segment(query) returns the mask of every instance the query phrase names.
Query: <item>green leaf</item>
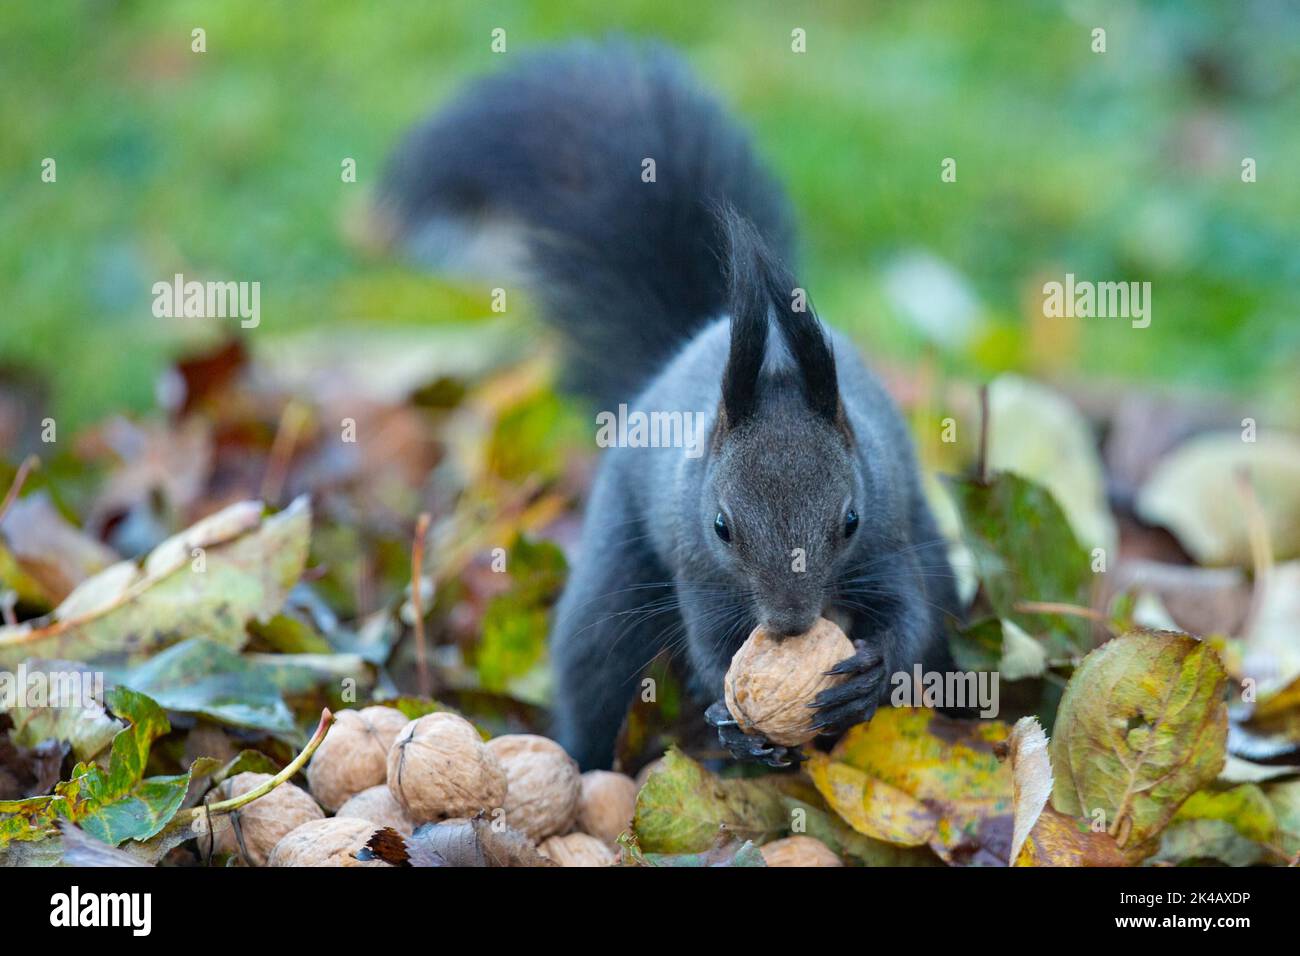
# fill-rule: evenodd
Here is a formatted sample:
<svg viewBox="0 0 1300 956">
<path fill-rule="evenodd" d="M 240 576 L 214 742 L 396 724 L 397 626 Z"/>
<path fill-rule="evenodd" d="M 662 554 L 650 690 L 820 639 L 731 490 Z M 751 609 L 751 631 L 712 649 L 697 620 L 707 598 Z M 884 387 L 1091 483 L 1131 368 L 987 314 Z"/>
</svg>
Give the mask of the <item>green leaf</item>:
<svg viewBox="0 0 1300 956">
<path fill-rule="evenodd" d="M 1273 808 L 1278 827 L 1278 841 L 1283 853 L 1293 859 L 1300 855 L 1300 779 L 1266 783 L 1263 789 Z"/>
<path fill-rule="evenodd" d="M 732 840 L 720 844 L 705 852 L 680 854 L 640 853 L 635 856 L 636 861 L 646 866 L 657 867 L 713 868 L 724 867 L 766 867 L 766 863 L 759 848 L 747 840 L 742 843 Z"/>
<path fill-rule="evenodd" d="M 186 637 L 200 636 L 237 650 L 248 640 L 245 625 L 249 619 L 274 615 L 301 574 L 307 554 L 311 517 L 307 499 L 300 498 L 280 513 L 262 520 L 260 503 L 250 502 L 233 505 L 158 546 L 139 568 L 129 561 L 116 564 L 83 583 L 47 618 L 0 629 L 0 668 L 14 668 L 25 657 L 70 658 L 90 663 L 135 663 Z"/>
<path fill-rule="evenodd" d="M 1216 860 L 1232 866 L 1246 866 L 1261 862 L 1284 863 L 1270 848 L 1278 838 L 1275 810 L 1262 790 L 1253 784 L 1244 784 L 1224 790 L 1203 790 L 1193 794 L 1183 803 L 1169 825 L 1161 834 L 1160 848 L 1155 858 L 1156 862 L 1179 863 L 1191 861 Z"/>
<path fill-rule="evenodd" d="M 1043 384 L 1014 375 L 1001 375 L 988 386 L 989 414 L 987 466 L 990 471 L 1014 473 L 1048 490 L 1060 505 L 1076 537 L 1088 548 L 1099 547 L 1111 551 L 1117 538 L 1116 526 L 1106 502 L 1105 474 L 1091 427 L 1080 411 L 1064 396 Z"/>
<path fill-rule="evenodd" d="M 128 721 L 130 726 L 116 735 L 113 741 L 107 775 L 89 789 L 94 794 L 94 786 L 101 786 L 98 795 L 110 797 L 124 793 L 143 777 L 153 741 L 170 731 L 170 724 L 162 708 L 145 694 L 123 687 L 114 687 L 107 695 L 108 706 L 115 715 Z"/>
<path fill-rule="evenodd" d="M 97 838 L 113 845 L 132 839 L 145 840 L 157 833 L 175 814 L 183 802 L 191 774 L 144 779 L 144 773 L 154 741 L 171 730 L 163 709 L 147 696 L 125 687 L 114 687 L 107 696 L 111 712 L 129 724 L 114 737 L 106 768 L 82 762 L 75 767 L 69 780 L 59 783 L 51 796 L 0 803 L 0 848 L 12 841 L 42 840 L 55 834 L 54 825 L 62 818 L 78 825 Z"/>
<path fill-rule="evenodd" d="M 662 764 L 648 778 L 638 794 L 633 829 L 642 850 L 648 853 L 677 854 L 704 853 L 714 846 L 721 832 L 738 839 L 764 842 L 782 833 L 789 826 L 789 817 L 781 799 L 771 786 L 752 780 L 728 780 L 719 778 L 675 748 L 665 754 Z"/>
<path fill-rule="evenodd" d="M 367 693 L 375 685 L 375 669 L 359 655 L 347 653 L 315 654 L 262 654 L 244 653 L 244 660 L 258 671 L 283 694 L 292 695 L 304 694 L 321 687 L 339 688 L 345 680 L 353 680 L 358 693 Z"/>
<path fill-rule="evenodd" d="M 195 638 L 176 644 L 120 677 L 121 683 L 151 697 L 166 710 L 201 715 L 230 726 L 264 731 L 284 737 L 297 737 L 297 728 L 292 714 L 281 698 L 279 689 L 262 668 L 220 645 L 204 639 Z"/>
<path fill-rule="evenodd" d="M 559 593 L 564 581 L 565 563 L 562 551 L 551 541 L 532 542 L 520 534 L 512 544 L 506 561 L 512 584 L 510 590 L 491 599 L 484 614 L 482 638 L 474 657 L 481 686 L 488 691 L 521 693 L 520 680 L 540 666 L 545 660 L 549 608 Z"/>
<path fill-rule="evenodd" d="M 1051 741 L 1051 757 L 1054 773 L 1053 806 L 1070 816 L 1091 816 L 1099 809 L 1121 849 L 1140 846 L 1158 835 L 1187 797 L 1214 780 L 1223 765 L 1227 732 L 1226 673 L 1212 647 L 1186 635 L 1166 632 L 1134 632 L 1111 641 L 1089 654 L 1075 671 L 1061 701 Z"/>
<path fill-rule="evenodd" d="M 11 695 L 18 700 L 27 699 L 31 705 L 17 704 L 5 711 L 13 723 L 11 739 L 20 746 L 33 747 L 47 740 L 56 740 L 68 743 L 75 758 L 80 761 L 88 761 L 106 749 L 124 725 L 107 714 L 99 700 L 103 696 L 98 689 L 102 674 L 78 662 L 30 660 L 21 665 L 26 674 L 29 693 Z M 30 699 L 30 685 L 35 674 L 39 674 L 46 695 L 43 700 Z M 4 675 L 0 674 L 0 699 L 4 699 Z"/>
<path fill-rule="evenodd" d="M 508 482 L 549 481 L 560 476 L 568 456 L 566 450 L 589 440 L 586 423 L 574 404 L 549 390 L 540 390 L 525 400 L 504 411 L 496 423 L 485 450 L 486 460 L 492 473 Z"/>
<path fill-rule="evenodd" d="M 252 620 L 248 626 L 249 633 L 265 642 L 272 650 L 281 653 L 330 653 L 333 649 L 329 641 L 304 621 L 292 615 L 280 613 L 264 621 Z"/>
<path fill-rule="evenodd" d="M 1068 657 L 1084 652 L 1092 646 L 1090 623 L 1075 616 L 1021 613 L 1013 607 L 1019 601 L 1048 602 L 1088 606 L 1093 577 L 1089 555 L 1079 543 L 1058 503 L 1046 489 L 1010 472 L 995 475 L 987 484 L 968 479 L 951 480 L 948 485 L 962 517 L 963 536 L 988 599 L 998 617 L 1043 640 L 1051 657 Z M 969 654 L 988 654 L 987 648 L 970 647 Z"/>
<path fill-rule="evenodd" d="M 245 749 L 219 768 L 210 774 L 213 784 L 218 784 L 225 780 L 244 772 L 250 772 L 275 776 L 282 768 L 278 763 L 260 751 L 249 749 Z"/>
<path fill-rule="evenodd" d="M 190 781 L 190 772 L 181 775 L 154 777 L 143 780 L 129 792 L 119 796 L 79 818 L 80 825 L 87 833 L 108 844 L 116 846 L 128 840 L 146 840 L 160 831 L 181 807 Z"/>
<path fill-rule="evenodd" d="M 1041 676 L 1048 664 L 1045 648 L 1012 620 L 992 617 L 977 621 L 959 630 L 952 643 L 955 661 L 962 670 L 998 672 L 1002 680 L 1012 681 Z"/>
</svg>

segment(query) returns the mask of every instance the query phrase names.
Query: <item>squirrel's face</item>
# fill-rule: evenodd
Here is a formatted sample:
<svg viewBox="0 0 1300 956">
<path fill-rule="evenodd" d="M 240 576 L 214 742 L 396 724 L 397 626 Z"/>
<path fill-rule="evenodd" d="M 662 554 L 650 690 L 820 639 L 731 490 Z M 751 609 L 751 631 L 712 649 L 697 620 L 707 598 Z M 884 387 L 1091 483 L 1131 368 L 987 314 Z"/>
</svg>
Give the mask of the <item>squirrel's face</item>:
<svg viewBox="0 0 1300 956">
<path fill-rule="evenodd" d="M 802 287 L 766 247 L 752 224 L 737 215 L 724 213 L 721 224 L 727 236 L 730 321 L 728 356 L 721 383 L 721 402 L 698 519 L 704 542 L 736 587 L 747 595 L 759 624 L 776 633 L 791 636 L 807 630 L 835 599 L 834 586 L 856 551 L 860 553 L 871 513 L 840 394 L 833 348 Z"/>
<path fill-rule="evenodd" d="M 834 583 L 864 538 L 861 527 L 871 511 L 863 499 L 864 484 L 848 432 L 796 403 L 771 403 L 744 426 L 720 436 L 715 443 L 698 518 L 704 543 L 738 588 L 747 594 L 759 624 L 780 635 L 794 635 L 806 631 L 832 602 Z"/>
</svg>

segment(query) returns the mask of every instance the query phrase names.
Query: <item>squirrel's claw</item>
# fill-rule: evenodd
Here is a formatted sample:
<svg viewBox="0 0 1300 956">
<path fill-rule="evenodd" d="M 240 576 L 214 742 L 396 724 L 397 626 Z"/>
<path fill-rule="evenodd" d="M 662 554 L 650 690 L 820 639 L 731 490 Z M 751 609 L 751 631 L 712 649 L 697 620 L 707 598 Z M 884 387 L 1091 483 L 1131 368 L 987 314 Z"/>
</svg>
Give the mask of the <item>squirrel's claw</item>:
<svg viewBox="0 0 1300 956">
<path fill-rule="evenodd" d="M 737 760 L 760 762 L 774 768 L 797 766 L 804 757 L 799 749 L 776 745 L 763 735 L 744 733 L 728 710 L 724 701 L 717 701 L 706 710 L 705 721 L 717 729 L 720 743 Z"/>
<path fill-rule="evenodd" d="M 883 659 L 879 652 L 859 639 L 855 644 L 857 651 L 854 655 L 838 663 L 826 673 L 830 676 L 849 675 L 847 680 L 818 694 L 809 706 L 819 712 L 812 726 L 823 734 L 837 734 L 856 724 L 868 722 L 876 711 L 884 675 Z"/>
</svg>

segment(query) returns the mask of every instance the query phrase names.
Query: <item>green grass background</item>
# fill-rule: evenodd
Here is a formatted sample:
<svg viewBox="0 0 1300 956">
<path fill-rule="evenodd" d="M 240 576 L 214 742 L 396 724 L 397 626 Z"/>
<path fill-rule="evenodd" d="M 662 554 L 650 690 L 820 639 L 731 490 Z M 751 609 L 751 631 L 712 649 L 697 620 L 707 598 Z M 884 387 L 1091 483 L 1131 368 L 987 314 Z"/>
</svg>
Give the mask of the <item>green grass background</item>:
<svg viewBox="0 0 1300 956">
<path fill-rule="evenodd" d="M 155 378 L 186 335 L 150 314 L 151 284 L 171 276 L 262 281 L 262 327 L 246 334 L 268 348 L 284 333 L 353 323 L 433 322 L 464 309 L 463 300 L 395 263 L 358 254 L 344 231 L 399 133 L 470 77 L 507 65 L 508 58 L 566 37 L 621 32 L 671 41 L 741 115 L 792 194 L 802 227 L 805 281 L 823 314 L 887 357 L 910 362 L 923 353 L 966 375 L 1043 365 L 1027 330 L 1036 287 L 1070 270 L 1083 279 L 1152 281 L 1155 313 L 1149 330 L 1094 319 L 1056 358 L 1067 375 L 1267 395 L 1293 409 L 1300 398 L 1300 175 L 1300 11 L 1283 3 L 820 2 L 811 4 L 654 0 L 548 3 L 207 0 L 203 2 L 13 2 L 0 9 L 0 363 L 34 367 L 51 382 L 57 410 L 78 423 L 151 403 Z M 890 262 L 914 250 L 936 256 L 959 275 L 978 301 L 985 329 L 959 349 L 930 344 L 901 318 L 884 285 Z M 488 45 L 493 27 L 506 28 L 510 52 L 495 56 Z M 340 182 L 340 159 L 357 159 L 360 183 Z M 940 183 L 940 161 L 957 158 L 958 182 Z M 1242 156 L 1258 162 L 1258 183 L 1240 181 Z M 40 162 L 57 158 L 58 183 L 41 183 Z M 807 30 L 807 54 L 790 53 L 790 31 Z M 1107 53 L 1089 50 L 1094 26 L 1107 29 Z M 190 52 L 192 28 L 207 30 L 207 53 Z"/>
</svg>

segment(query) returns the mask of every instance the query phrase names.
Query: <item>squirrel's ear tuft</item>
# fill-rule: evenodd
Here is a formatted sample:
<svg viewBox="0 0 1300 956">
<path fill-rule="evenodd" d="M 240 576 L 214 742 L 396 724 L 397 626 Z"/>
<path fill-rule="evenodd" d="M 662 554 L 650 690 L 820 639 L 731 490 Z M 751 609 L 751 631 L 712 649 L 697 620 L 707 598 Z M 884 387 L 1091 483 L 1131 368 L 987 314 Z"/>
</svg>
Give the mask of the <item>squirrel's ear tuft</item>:
<svg viewBox="0 0 1300 956">
<path fill-rule="evenodd" d="M 758 401 L 759 377 L 764 362 L 770 315 L 774 317 L 797 370 L 805 398 L 812 410 L 832 423 L 840 424 L 843 416 L 833 352 L 824 329 L 807 296 L 787 268 L 770 253 L 753 224 L 725 207 L 718 215 L 729 252 L 727 266 L 730 288 L 731 334 L 729 359 L 723 381 L 723 404 L 728 426 L 733 428 L 753 413 Z"/>
<path fill-rule="evenodd" d="M 768 275 L 770 300 L 777 325 L 797 367 L 805 398 L 813 411 L 831 423 L 841 425 L 843 416 L 834 355 L 826 332 L 814 311 L 806 290 L 800 288 L 791 274 L 779 266 Z"/>
<path fill-rule="evenodd" d="M 766 256 L 762 241 L 751 223 L 730 208 L 722 208 L 718 214 L 727 256 L 726 269 L 729 282 L 729 306 L 731 325 L 729 355 L 722 382 L 722 403 L 726 426 L 733 429 L 752 416 L 757 406 L 759 377 L 764 363 L 769 325 L 769 302 L 762 261 Z"/>
</svg>

